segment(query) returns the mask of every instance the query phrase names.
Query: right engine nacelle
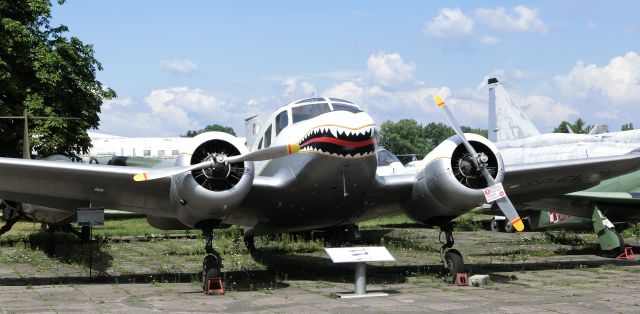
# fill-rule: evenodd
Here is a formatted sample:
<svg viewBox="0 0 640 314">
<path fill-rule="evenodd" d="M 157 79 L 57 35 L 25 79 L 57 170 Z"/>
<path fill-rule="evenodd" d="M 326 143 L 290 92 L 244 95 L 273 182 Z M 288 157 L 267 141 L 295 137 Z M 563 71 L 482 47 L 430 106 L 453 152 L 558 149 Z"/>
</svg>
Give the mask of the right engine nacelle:
<svg viewBox="0 0 640 314">
<path fill-rule="evenodd" d="M 482 190 L 488 186 L 480 171 L 476 169 L 470 156 L 462 142 L 457 136 L 452 136 L 443 142 L 426 156 L 423 161 L 424 167 L 416 176 L 416 182 L 413 187 L 412 198 L 408 206 L 407 215 L 416 221 L 431 225 L 447 221 L 486 201 Z M 487 139 L 478 134 L 465 134 L 470 143 L 478 153 L 483 153 L 488 157 L 487 168 L 496 182 L 502 182 L 504 175 L 504 165 L 501 157 L 495 145 Z"/>
<path fill-rule="evenodd" d="M 253 162 L 240 162 L 207 169 L 195 170 L 173 178 L 171 188 L 171 200 L 176 211 L 177 219 L 183 224 L 189 227 L 195 227 L 198 222 L 205 220 L 221 220 L 242 202 L 250 190 L 254 177 L 254 167 Z M 181 155 L 175 163 L 179 166 L 192 165 L 215 158 L 219 154 L 231 156 L 247 153 L 248 150 L 242 141 L 236 137 L 226 133 L 218 132 L 207 132 L 193 138 L 190 147 L 183 148 L 191 155 Z"/>
</svg>

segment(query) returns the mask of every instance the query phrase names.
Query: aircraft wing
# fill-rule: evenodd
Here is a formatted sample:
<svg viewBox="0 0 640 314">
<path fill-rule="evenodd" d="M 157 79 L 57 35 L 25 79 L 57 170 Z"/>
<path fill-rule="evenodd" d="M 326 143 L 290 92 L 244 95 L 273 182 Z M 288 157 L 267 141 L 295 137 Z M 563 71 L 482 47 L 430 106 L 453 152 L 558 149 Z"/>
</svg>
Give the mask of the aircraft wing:
<svg viewBox="0 0 640 314">
<path fill-rule="evenodd" d="M 75 210 L 76 208 L 89 206 L 160 215 L 163 210 L 170 210 L 171 206 L 169 194 L 171 178 L 165 178 L 147 182 L 143 184 L 137 183 L 132 180 L 133 175 L 149 169 L 144 168 L 109 166 L 35 160 L 29 160 L 9 158 L 0 158 L 0 199 L 14 200 L 20 202 L 63 209 Z"/>
<path fill-rule="evenodd" d="M 503 184 L 509 196 L 515 204 L 568 193 L 586 189 L 596 185 L 603 180 L 637 170 L 640 154 L 633 153 L 628 155 L 595 158 L 537 163 L 513 165 L 505 166 L 505 178 Z M 579 196 L 582 191 L 575 195 Z"/>
</svg>

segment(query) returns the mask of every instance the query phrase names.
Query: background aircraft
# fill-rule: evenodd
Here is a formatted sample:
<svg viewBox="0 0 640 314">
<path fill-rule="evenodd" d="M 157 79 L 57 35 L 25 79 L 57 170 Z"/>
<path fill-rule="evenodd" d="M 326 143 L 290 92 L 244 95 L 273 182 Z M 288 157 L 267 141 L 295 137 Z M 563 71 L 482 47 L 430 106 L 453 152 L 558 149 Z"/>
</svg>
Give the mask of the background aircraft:
<svg viewBox="0 0 640 314">
<path fill-rule="evenodd" d="M 489 82 L 490 134 L 499 139 L 496 145 L 500 147 L 506 166 L 553 160 L 566 160 L 597 156 L 609 156 L 628 153 L 640 149 L 640 133 L 636 130 L 595 134 L 579 134 L 553 133 L 541 134 L 521 108 L 512 102 L 501 83 L 493 77 Z M 598 235 L 601 249 L 614 252 L 622 249 L 624 245 L 622 238 L 612 225 L 640 221 L 640 171 L 618 177 L 606 180 L 596 186 L 586 190 L 551 198 L 547 197 L 522 203 L 516 205 L 520 213 L 527 216 L 531 227 L 543 229 L 554 227 L 585 227 L 592 226 Z M 492 229 L 499 230 L 513 231 L 510 225 L 498 216 L 492 223 Z"/>
<path fill-rule="evenodd" d="M 250 151 L 238 137 L 218 132 L 204 133 L 193 138 L 176 159 L 174 167 L 153 169 L 0 158 L 0 198 L 72 211 L 80 207 L 101 207 L 145 214 L 150 225 L 162 229 L 201 229 L 206 239 L 203 272 L 204 279 L 217 276 L 222 265 L 220 256 L 212 247 L 213 229 L 239 225 L 245 227 L 245 241 L 251 249 L 255 235 L 298 231 L 351 224 L 381 216 L 401 213 L 426 226 L 438 226 L 445 235 L 441 250 L 444 266 L 454 274 L 464 269 L 462 255 L 454 248 L 451 220 L 479 204 L 488 202 L 486 192 L 519 231 L 524 227 L 509 198 L 519 203 L 584 189 L 596 185 L 601 180 L 640 169 L 640 154 L 531 164 L 505 167 L 497 147 L 486 138 L 473 134 L 463 134 L 443 101 L 437 97 L 436 102 L 444 111 L 456 134 L 443 142 L 426 156 L 417 174 L 380 176 L 376 174 L 377 131 L 373 119 L 357 105 L 341 99 L 316 97 L 293 102 L 276 110 L 256 133 Z"/>
</svg>

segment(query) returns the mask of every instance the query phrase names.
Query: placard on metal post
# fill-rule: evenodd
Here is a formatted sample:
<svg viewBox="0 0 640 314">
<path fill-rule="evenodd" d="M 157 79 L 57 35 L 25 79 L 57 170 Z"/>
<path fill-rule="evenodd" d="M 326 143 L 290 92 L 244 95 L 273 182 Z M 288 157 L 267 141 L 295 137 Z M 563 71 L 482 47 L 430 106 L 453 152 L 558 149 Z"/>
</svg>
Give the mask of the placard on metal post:
<svg viewBox="0 0 640 314">
<path fill-rule="evenodd" d="M 96 225 L 104 225 L 104 208 L 77 208 L 77 222 L 79 226 L 85 227 L 89 226 L 89 271 L 90 269 L 89 276 L 90 282 L 92 282 L 92 227 Z"/>
<path fill-rule="evenodd" d="M 341 298 L 350 298 L 373 297 L 388 296 L 388 294 L 383 292 L 367 293 L 366 290 L 366 262 L 372 262 L 395 261 L 393 257 L 385 247 L 347 247 L 343 248 L 325 248 L 325 250 L 331 259 L 333 263 L 355 263 L 355 290 L 353 294 L 337 294 Z"/>
</svg>

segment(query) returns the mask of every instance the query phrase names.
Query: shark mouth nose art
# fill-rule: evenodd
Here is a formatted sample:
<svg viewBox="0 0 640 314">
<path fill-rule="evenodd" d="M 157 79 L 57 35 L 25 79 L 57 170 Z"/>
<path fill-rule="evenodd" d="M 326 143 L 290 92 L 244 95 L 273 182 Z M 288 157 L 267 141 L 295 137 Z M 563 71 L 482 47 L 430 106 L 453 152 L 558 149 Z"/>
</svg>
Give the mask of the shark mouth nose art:
<svg viewBox="0 0 640 314">
<path fill-rule="evenodd" d="M 314 152 L 337 157 L 351 158 L 366 157 L 374 154 L 376 146 L 375 129 L 373 125 L 367 126 L 357 129 L 346 128 L 332 125 L 330 126 L 320 126 L 313 129 L 299 142 L 301 152 Z"/>
</svg>

